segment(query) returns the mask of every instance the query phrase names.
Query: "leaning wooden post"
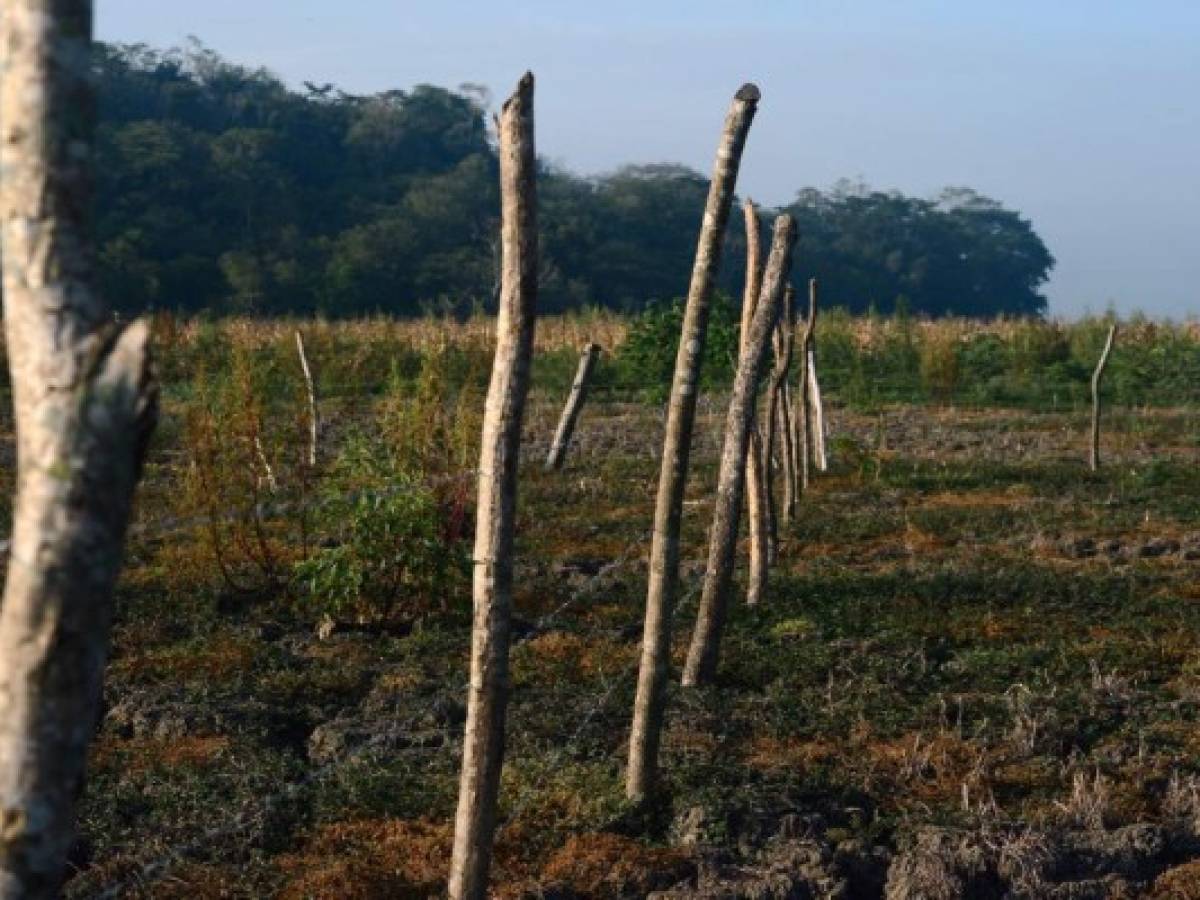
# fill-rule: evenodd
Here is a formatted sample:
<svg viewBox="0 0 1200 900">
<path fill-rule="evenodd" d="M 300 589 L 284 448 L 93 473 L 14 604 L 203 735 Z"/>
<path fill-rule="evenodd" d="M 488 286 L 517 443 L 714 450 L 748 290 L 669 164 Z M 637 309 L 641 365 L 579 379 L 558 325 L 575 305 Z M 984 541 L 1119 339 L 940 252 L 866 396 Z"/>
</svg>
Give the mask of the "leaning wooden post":
<svg viewBox="0 0 1200 900">
<path fill-rule="evenodd" d="M 1090 455 L 1089 462 L 1091 471 L 1098 471 L 1100 463 L 1100 432 L 1101 402 L 1100 385 L 1114 342 L 1117 327 L 1115 323 L 1110 326 L 1104 346 L 1091 380 L 1092 407 Z"/>
<path fill-rule="evenodd" d="M 90 0 L 5 0 L 0 22 L 0 244 L 3 260 L 4 322 L 16 422 L 17 484 L 11 547 L 0 615 L 0 899 L 58 898 L 74 829 L 75 802 L 83 786 L 87 748 L 97 720 L 111 627 L 112 603 L 134 491 L 155 417 L 157 393 L 149 353 L 150 328 L 142 319 L 122 329 L 96 292 L 92 219 L 95 92 L 91 53 L 92 7 Z"/>
<path fill-rule="evenodd" d="M 812 350 L 818 307 L 818 280 L 812 277 L 809 282 L 809 303 L 808 312 L 803 329 L 800 347 L 801 367 L 797 398 L 799 405 L 797 416 L 801 433 L 801 453 L 800 483 L 802 491 L 808 489 L 810 477 L 810 471 L 814 450 L 810 388 L 810 367 L 809 360 Z"/>
<path fill-rule="evenodd" d="M 682 677 L 683 686 L 696 686 L 711 681 L 715 673 L 733 568 L 742 499 L 744 471 L 756 390 L 761 378 L 770 337 L 780 317 L 796 234 L 795 221 L 789 214 L 776 218 L 772 246 L 764 278 L 764 285 L 747 344 L 742 349 L 728 410 L 705 578 L 696 622 Z"/>
<path fill-rule="evenodd" d="M 483 900 L 486 894 L 504 749 L 513 566 L 512 555 L 521 429 L 529 381 L 534 332 L 538 266 L 533 101 L 533 74 L 525 73 L 499 116 L 499 147 L 502 231 L 502 285 L 497 326 L 497 341 L 482 430 L 473 584 L 473 616 L 470 676 L 460 786 L 448 894 L 456 900 Z"/>
<path fill-rule="evenodd" d="M 761 226 L 753 199 L 747 198 L 743 203 L 743 210 L 746 238 L 746 268 L 739 336 L 739 352 L 745 345 L 751 325 L 762 282 L 762 259 Z"/>
<path fill-rule="evenodd" d="M 825 440 L 826 431 L 825 427 L 823 402 L 816 369 L 815 351 L 810 348 L 807 358 L 809 400 L 812 416 L 812 429 L 814 456 L 814 462 L 818 471 L 823 472 L 827 471 L 827 458 Z"/>
<path fill-rule="evenodd" d="M 756 415 L 750 433 L 750 442 L 746 465 L 747 514 L 749 521 L 749 566 L 746 603 L 753 606 L 761 601 L 765 595 L 769 575 L 771 530 L 769 520 L 770 506 L 766 493 L 763 463 L 763 445 Z M 739 355 L 746 345 L 762 281 L 761 238 L 759 218 L 752 200 L 747 199 L 743 205 L 747 243 L 746 269 L 739 348 Z"/>
<path fill-rule="evenodd" d="M 555 434 L 545 465 L 546 472 L 560 468 L 565 458 L 576 423 L 585 400 L 590 379 L 601 350 L 598 344 L 590 343 L 584 347 L 577 372 Z"/>
<path fill-rule="evenodd" d="M 642 651 L 630 741 L 625 793 L 631 798 L 645 798 L 654 786 L 670 662 L 670 642 L 679 559 L 679 530 L 699 381 L 700 367 L 707 330 L 710 298 L 717 272 L 741 156 L 760 95 L 758 87 L 747 83 L 738 90 L 725 121 L 701 228 L 689 290 L 671 390 L 653 528 Z"/>
<path fill-rule="evenodd" d="M 319 421 L 316 388 L 301 332 L 297 329 L 295 336 L 298 354 L 306 387 L 308 406 L 309 443 L 307 461 L 310 468 L 316 468 L 318 458 L 320 425 Z"/>
<path fill-rule="evenodd" d="M 775 366 L 772 373 L 769 397 L 772 413 L 775 418 L 775 432 L 778 436 L 779 459 L 784 478 L 783 522 L 790 523 L 796 513 L 797 480 L 794 465 L 794 452 L 788 398 L 786 390 L 793 352 L 794 326 L 791 312 L 794 302 L 794 290 L 789 284 L 785 293 L 785 307 L 781 314 L 774 338 Z"/>
</svg>

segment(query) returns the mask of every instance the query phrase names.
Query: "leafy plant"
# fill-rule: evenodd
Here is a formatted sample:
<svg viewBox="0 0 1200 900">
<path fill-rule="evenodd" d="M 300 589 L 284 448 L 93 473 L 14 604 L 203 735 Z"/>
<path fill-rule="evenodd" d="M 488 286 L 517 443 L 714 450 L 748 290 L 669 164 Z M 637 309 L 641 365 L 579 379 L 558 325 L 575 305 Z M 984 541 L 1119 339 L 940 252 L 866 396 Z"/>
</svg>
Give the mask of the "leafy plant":
<svg viewBox="0 0 1200 900">
<path fill-rule="evenodd" d="M 366 492 L 327 507 L 327 516 L 340 524 L 333 543 L 294 565 L 294 571 L 309 608 L 361 624 L 385 623 L 399 616 L 407 617 L 436 608 L 446 611 L 451 605 L 468 569 L 461 542 L 447 539 L 442 508 L 432 490 L 415 479 L 403 479 L 387 492 Z"/>
<path fill-rule="evenodd" d="M 625 341 L 620 348 L 617 357 L 621 378 L 628 386 L 648 392 L 652 395 L 664 396 L 672 378 L 685 311 L 683 298 L 668 302 L 655 302 L 631 320 Z M 712 297 L 701 374 L 702 386 L 709 387 L 729 382 L 736 367 L 740 325 L 739 312 L 728 295 L 718 292 Z"/>
</svg>

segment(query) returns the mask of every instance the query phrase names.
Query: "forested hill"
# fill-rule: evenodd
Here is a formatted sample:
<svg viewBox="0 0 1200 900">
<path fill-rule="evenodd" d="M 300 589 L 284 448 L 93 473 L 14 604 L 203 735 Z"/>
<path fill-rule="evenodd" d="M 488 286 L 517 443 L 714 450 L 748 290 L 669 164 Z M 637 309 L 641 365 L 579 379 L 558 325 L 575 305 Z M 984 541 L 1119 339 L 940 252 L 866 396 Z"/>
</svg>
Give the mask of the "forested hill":
<svg viewBox="0 0 1200 900">
<path fill-rule="evenodd" d="M 428 306 L 488 304 L 493 291 L 498 205 L 495 151 L 487 130 L 486 95 L 477 89 L 454 92 L 427 85 L 355 97 L 324 84 L 293 91 L 267 72 L 232 65 L 199 45 L 171 51 L 110 44 L 100 49 L 101 109 L 98 173 L 100 260 L 107 297 L 125 312 L 154 308 L 270 314 L 292 312 L 416 314 Z M 902 296 L 913 311 L 975 315 L 1042 313 L 1046 305 L 1040 291 L 1054 260 L 1027 220 L 973 191 L 955 188 L 930 201 L 843 183 L 829 191 L 802 189 L 789 209 L 798 219 L 801 235 L 794 278 L 821 277 L 827 304 L 888 312 Z M 685 292 L 707 185 L 707 177 L 679 165 L 629 166 L 604 177 L 586 178 L 545 165 L 539 188 L 543 251 L 542 310 L 588 304 L 635 308 Z M 741 280 L 742 219 L 735 214 L 721 283 L 735 293 Z"/>
</svg>

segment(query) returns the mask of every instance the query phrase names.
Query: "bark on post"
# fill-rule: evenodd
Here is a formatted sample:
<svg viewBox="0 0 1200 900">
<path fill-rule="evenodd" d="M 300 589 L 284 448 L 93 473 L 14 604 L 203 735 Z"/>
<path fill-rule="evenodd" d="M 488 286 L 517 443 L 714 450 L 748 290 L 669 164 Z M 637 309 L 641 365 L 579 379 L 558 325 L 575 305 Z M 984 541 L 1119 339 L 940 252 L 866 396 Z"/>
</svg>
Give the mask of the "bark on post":
<svg viewBox="0 0 1200 900">
<path fill-rule="evenodd" d="M 809 306 L 802 333 L 800 348 L 801 368 L 797 399 L 800 406 L 796 417 L 799 421 L 801 442 L 800 453 L 801 460 L 800 473 L 801 490 L 807 490 L 810 478 L 810 468 L 814 451 L 810 389 L 810 370 L 809 359 L 811 355 L 818 308 L 818 280 L 812 277 L 809 282 Z"/>
<path fill-rule="evenodd" d="M 600 346 L 594 343 L 590 343 L 584 347 L 577 372 L 555 434 L 545 465 L 546 472 L 560 468 L 565 458 L 576 423 L 585 400 L 590 379 L 601 350 Z"/>
<path fill-rule="evenodd" d="M 308 404 L 309 444 L 307 461 L 310 468 L 316 468 L 318 458 L 320 425 L 318 415 L 317 395 L 314 380 L 307 356 L 301 332 L 297 330 L 295 336 L 298 354 L 306 387 Z"/>
<path fill-rule="evenodd" d="M 1090 454 L 1089 459 L 1090 471 L 1098 471 L 1100 464 L 1100 434 L 1101 400 L 1100 388 L 1102 379 L 1113 345 L 1117 327 L 1115 323 L 1110 326 L 1102 352 L 1091 380 L 1092 408 Z"/>
<path fill-rule="evenodd" d="M 794 325 L 791 312 L 794 302 L 794 289 L 789 285 L 786 290 L 783 309 L 773 342 L 775 359 L 771 380 L 769 395 L 773 419 L 773 433 L 778 435 L 779 460 L 784 479 L 783 522 L 788 523 L 794 518 L 796 509 L 796 473 L 794 467 L 794 449 L 792 445 L 792 431 L 786 389 L 793 352 Z"/>
<path fill-rule="evenodd" d="M 642 650 L 630 743 L 625 793 L 631 798 L 645 797 L 654 786 L 670 662 L 670 641 L 679 563 L 679 529 L 703 352 L 708 322 L 710 297 L 715 282 L 741 156 L 760 95 L 758 87 L 747 83 L 737 91 L 725 121 L 701 227 L 671 388 L 653 530 Z"/>
<path fill-rule="evenodd" d="M 504 106 L 499 121 L 499 143 L 502 233 L 502 286 L 497 326 L 497 342 L 482 429 L 473 584 L 474 606 L 468 699 L 459 794 L 448 895 L 456 900 L 481 900 L 486 897 L 505 737 L 513 563 L 512 553 L 521 429 L 529 380 L 534 332 L 538 265 L 532 73 L 526 73 Z"/>
<path fill-rule="evenodd" d="M 749 521 L 749 566 L 746 604 L 755 606 L 765 595 L 770 565 L 770 525 L 768 517 L 770 513 L 763 468 L 763 448 L 757 414 L 752 424 L 746 468 L 747 513 Z M 753 201 L 747 199 L 743 205 L 747 240 L 746 271 L 739 346 L 739 354 L 746 344 L 762 282 L 761 237 L 759 220 Z"/>
<path fill-rule="evenodd" d="M 770 509 L 763 469 L 764 450 L 757 423 L 752 423 L 746 469 L 747 485 L 747 509 L 749 520 L 749 567 L 746 603 L 751 606 L 756 605 L 765 597 L 769 576 L 769 570 L 772 559 L 769 515 Z"/>
<path fill-rule="evenodd" d="M 17 491 L 10 556 L 0 616 L 0 899 L 59 897 L 66 855 L 72 840 L 75 802 L 83 783 L 87 746 L 95 725 L 110 634 L 112 601 L 133 494 L 156 411 L 156 392 L 149 354 L 149 326 L 143 321 L 119 328 L 95 290 L 91 213 L 95 95 L 91 65 L 91 0 L 6 0 L 0 15 L 0 243 L 3 259 L 4 319 L 17 432 Z"/>
<path fill-rule="evenodd" d="M 807 356 L 808 386 L 809 400 L 812 416 L 812 429 L 814 456 L 814 462 L 818 471 L 823 472 L 827 471 L 827 461 L 825 441 L 825 427 L 822 396 L 820 391 L 815 362 L 815 351 L 810 349 Z"/>
<path fill-rule="evenodd" d="M 761 227 L 754 201 L 748 198 L 743 202 L 743 209 L 746 237 L 746 269 L 739 336 L 739 353 L 746 343 L 761 288 L 763 272 L 761 237 Z"/>
<path fill-rule="evenodd" d="M 744 483 L 744 471 L 755 396 L 763 371 L 768 342 L 781 313 L 796 234 L 795 221 L 789 214 L 776 219 L 772 246 L 764 278 L 764 287 L 756 309 L 748 343 L 742 348 L 727 415 L 706 573 L 696 622 L 682 678 L 683 686 L 695 686 L 710 682 L 715 674 L 733 567 Z"/>
</svg>

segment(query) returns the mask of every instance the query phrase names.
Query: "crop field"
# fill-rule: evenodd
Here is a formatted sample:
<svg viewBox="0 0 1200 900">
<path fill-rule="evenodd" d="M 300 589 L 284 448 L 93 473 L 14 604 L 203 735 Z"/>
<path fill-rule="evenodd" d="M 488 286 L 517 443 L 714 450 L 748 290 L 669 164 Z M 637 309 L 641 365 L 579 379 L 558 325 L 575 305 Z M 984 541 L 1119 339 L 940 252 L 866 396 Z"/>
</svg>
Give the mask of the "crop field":
<svg viewBox="0 0 1200 900">
<path fill-rule="evenodd" d="M 1188 897 L 1200 873 L 1200 685 L 1200 340 L 1188 326 L 1125 323 L 1107 377 L 1100 471 L 1087 470 L 1088 378 L 1107 324 L 925 322 L 829 314 L 818 329 L 817 354 L 828 410 L 829 471 L 815 474 L 793 521 L 783 524 L 766 600 L 753 609 L 742 604 L 743 551 L 716 684 L 684 690 L 672 679 L 661 761 L 663 784 L 650 803 L 628 803 L 622 783 L 642 631 L 653 508 L 663 437 L 665 383 L 676 320 L 666 308 L 634 318 L 599 313 L 541 320 L 521 456 L 509 718 L 492 884 L 498 897 L 814 897 Z M 470 543 L 480 423 L 492 342 L 490 321 L 183 322 L 164 317 L 155 323 L 164 405 L 128 541 L 99 733 L 93 743 L 67 897 L 431 898 L 444 895 L 458 786 L 470 636 Z M 728 391 L 732 313 L 714 314 L 684 510 L 680 599 L 674 626 L 676 674 L 684 658 L 703 572 Z M 595 340 L 606 349 L 564 468 L 547 473 L 542 464 L 583 343 Z M 317 385 L 317 461 L 308 458 L 311 417 L 294 332 L 301 331 Z"/>
</svg>

